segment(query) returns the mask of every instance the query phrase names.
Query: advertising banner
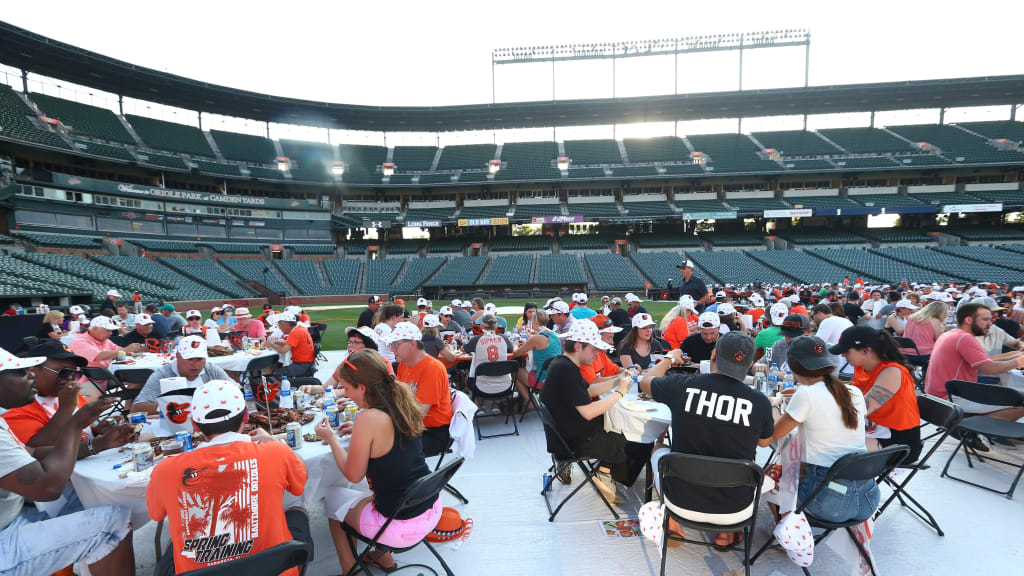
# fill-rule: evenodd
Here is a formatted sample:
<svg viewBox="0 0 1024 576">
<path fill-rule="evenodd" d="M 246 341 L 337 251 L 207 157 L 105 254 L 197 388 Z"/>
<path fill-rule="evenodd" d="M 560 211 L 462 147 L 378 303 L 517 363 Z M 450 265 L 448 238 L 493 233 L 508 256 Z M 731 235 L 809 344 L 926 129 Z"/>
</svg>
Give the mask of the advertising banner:
<svg viewBox="0 0 1024 576">
<path fill-rule="evenodd" d="M 585 220 L 583 215 L 576 215 L 564 216 L 558 215 L 556 216 L 539 216 L 530 218 L 533 224 L 560 223 L 583 223 Z"/>
</svg>

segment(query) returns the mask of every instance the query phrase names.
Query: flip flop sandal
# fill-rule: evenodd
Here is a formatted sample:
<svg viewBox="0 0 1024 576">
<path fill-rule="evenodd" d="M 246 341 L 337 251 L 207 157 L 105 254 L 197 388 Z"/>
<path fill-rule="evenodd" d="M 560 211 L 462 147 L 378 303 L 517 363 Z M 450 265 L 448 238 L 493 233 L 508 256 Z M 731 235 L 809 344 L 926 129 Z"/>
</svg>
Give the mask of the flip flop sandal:
<svg viewBox="0 0 1024 576">
<path fill-rule="evenodd" d="M 716 545 L 711 546 L 717 551 L 723 552 L 731 550 L 729 547 L 737 545 L 743 542 L 744 538 L 743 533 L 742 532 L 738 533 L 731 533 L 729 537 L 729 542 L 726 546 Z M 718 539 L 716 535 L 716 543 Z"/>
</svg>

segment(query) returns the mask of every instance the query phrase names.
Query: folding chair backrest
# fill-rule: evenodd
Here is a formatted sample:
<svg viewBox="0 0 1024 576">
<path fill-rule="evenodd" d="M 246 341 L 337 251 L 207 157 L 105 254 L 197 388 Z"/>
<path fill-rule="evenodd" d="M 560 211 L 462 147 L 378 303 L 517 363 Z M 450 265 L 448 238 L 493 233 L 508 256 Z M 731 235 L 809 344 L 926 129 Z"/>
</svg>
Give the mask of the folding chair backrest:
<svg viewBox="0 0 1024 576">
<path fill-rule="evenodd" d="M 245 372 L 260 371 L 266 370 L 275 365 L 278 359 L 277 357 L 272 355 L 268 356 L 255 358 L 251 359 L 245 369 Z"/>
<path fill-rule="evenodd" d="M 514 375 L 518 372 L 519 364 L 516 360 L 498 360 L 500 361 L 487 362 L 481 363 L 477 365 L 476 372 L 476 376 L 487 376 L 492 377 L 497 376 Z"/>
<path fill-rule="evenodd" d="M 107 393 L 123 386 L 119 379 L 108 370 L 101 367 L 93 367 L 88 366 L 81 368 L 82 373 L 95 385 L 98 387 L 101 393 Z"/>
<path fill-rule="evenodd" d="M 117 377 L 120 382 L 125 383 L 137 384 L 144 385 L 147 381 L 154 371 L 152 369 L 142 368 L 138 368 L 134 369 L 125 369 L 117 371 Z"/>
<path fill-rule="evenodd" d="M 951 380 L 946 382 L 947 393 L 951 400 L 956 396 L 980 404 L 1009 407 L 1024 406 L 1024 397 L 1016 389 L 998 385 L 977 383 L 959 380 Z"/>
<path fill-rule="evenodd" d="M 575 454 L 563 437 L 558 431 L 554 418 L 547 407 L 540 399 L 539 394 L 531 392 L 534 404 L 544 427 L 551 431 L 565 449 L 566 454 L 575 456 Z"/>
<path fill-rule="evenodd" d="M 318 379 L 314 377 L 298 377 L 300 378 L 289 379 L 290 385 L 292 389 L 297 389 L 298 387 L 310 385 L 322 386 L 322 382 Z"/>
<path fill-rule="evenodd" d="M 248 555 L 226 563 L 199 569 L 179 574 L 179 576 L 234 576 L 238 574 L 245 574 L 249 576 L 276 576 L 292 568 L 302 566 L 312 557 L 312 544 L 292 540 L 254 554 Z"/>
<path fill-rule="evenodd" d="M 949 401 L 927 394 L 922 394 L 917 397 L 918 408 L 922 419 L 932 425 L 950 430 L 956 427 L 963 416 L 963 410 L 958 406 Z"/>
<path fill-rule="evenodd" d="M 893 445 L 881 450 L 846 454 L 838 459 L 829 470 L 822 484 L 826 485 L 833 480 L 846 480 L 857 481 L 872 480 L 886 474 L 902 462 L 910 450 L 906 445 Z"/>
<path fill-rule="evenodd" d="M 408 488 L 399 501 L 400 503 L 395 512 L 396 517 L 402 510 L 414 508 L 424 503 L 434 501 L 464 462 L 464 458 L 458 457 L 449 461 L 440 468 L 419 479 Z"/>
<path fill-rule="evenodd" d="M 662 486 L 669 492 L 668 488 L 671 484 L 665 480 L 677 479 L 681 482 L 693 486 L 713 488 L 759 487 L 762 480 L 762 469 L 756 463 L 747 460 L 713 457 L 673 452 L 662 457 L 659 461 L 658 472 L 662 479 Z M 666 498 L 671 501 L 671 494 L 666 494 Z"/>
<path fill-rule="evenodd" d="M 905 337 L 898 337 L 894 336 L 893 338 L 898 347 L 902 349 L 911 349 L 915 351 L 915 355 L 919 356 L 921 355 L 915 341 L 909 338 Z"/>
</svg>

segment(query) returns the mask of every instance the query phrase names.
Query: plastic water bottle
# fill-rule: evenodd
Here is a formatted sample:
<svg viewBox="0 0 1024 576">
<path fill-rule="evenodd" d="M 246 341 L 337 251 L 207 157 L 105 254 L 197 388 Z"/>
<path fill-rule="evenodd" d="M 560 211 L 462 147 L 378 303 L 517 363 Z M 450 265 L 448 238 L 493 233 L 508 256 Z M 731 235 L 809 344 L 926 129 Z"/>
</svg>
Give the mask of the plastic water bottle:
<svg viewBox="0 0 1024 576">
<path fill-rule="evenodd" d="M 294 400 L 289 380 L 286 376 L 282 378 L 280 385 L 280 408 L 285 409 L 294 409 Z"/>
<path fill-rule="evenodd" d="M 754 388 L 763 394 L 767 393 L 766 387 L 767 380 L 765 374 L 758 372 L 755 377 L 755 384 Z"/>
<path fill-rule="evenodd" d="M 253 392 L 251 383 L 245 387 L 244 392 L 244 397 L 246 404 L 248 413 L 253 413 L 257 411 L 257 407 L 255 397 Z"/>
<path fill-rule="evenodd" d="M 324 392 L 322 404 L 322 408 L 326 415 L 327 408 L 330 404 L 336 407 L 336 399 L 332 387 L 326 387 Z"/>
<path fill-rule="evenodd" d="M 787 370 L 783 378 L 783 383 L 782 390 L 786 390 L 795 387 L 795 382 L 794 377 L 791 371 Z"/>
<path fill-rule="evenodd" d="M 774 395 L 780 390 L 780 376 L 781 372 L 777 363 L 773 363 L 770 367 L 767 384 L 767 393 L 770 397 Z"/>
</svg>

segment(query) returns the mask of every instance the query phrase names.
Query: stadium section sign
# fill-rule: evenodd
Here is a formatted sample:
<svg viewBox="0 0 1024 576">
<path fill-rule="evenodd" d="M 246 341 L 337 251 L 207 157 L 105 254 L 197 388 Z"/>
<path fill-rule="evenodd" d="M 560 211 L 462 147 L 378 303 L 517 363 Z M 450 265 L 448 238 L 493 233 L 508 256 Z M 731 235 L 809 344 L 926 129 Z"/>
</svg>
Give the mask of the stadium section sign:
<svg viewBox="0 0 1024 576">
<path fill-rule="evenodd" d="M 458 226 L 461 227 L 482 226 L 503 225 L 508 225 L 509 222 L 507 217 L 502 217 L 500 218 L 483 218 L 461 219 L 458 220 Z"/>
<path fill-rule="evenodd" d="M 580 223 L 585 221 L 583 215 L 573 215 L 569 216 L 549 216 L 531 217 L 531 223 L 535 224 L 558 223 Z"/>
<path fill-rule="evenodd" d="M 705 212 L 682 212 L 682 220 L 686 220 L 690 221 L 695 220 L 731 220 L 737 218 L 737 211 L 707 211 Z"/>
<path fill-rule="evenodd" d="M 787 209 L 785 210 L 767 210 L 763 211 L 763 218 L 781 218 L 808 217 L 812 217 L 812 209 Z"/>
<path fill-rule="evenodd" d="M 441 220 L 405 220 L 404 226 L 408 227 L 431 228 L 437 228 L 442 226 Z"/>
<path fill-rule="evenodd" d="M 955 204 L 943 205 L 941 211 L 943 213 L 967 213 L 990 212 L 1002 212 L 1003 208 L 1003 203 L 987 203 L 985 204 Z"/>
</svg>

